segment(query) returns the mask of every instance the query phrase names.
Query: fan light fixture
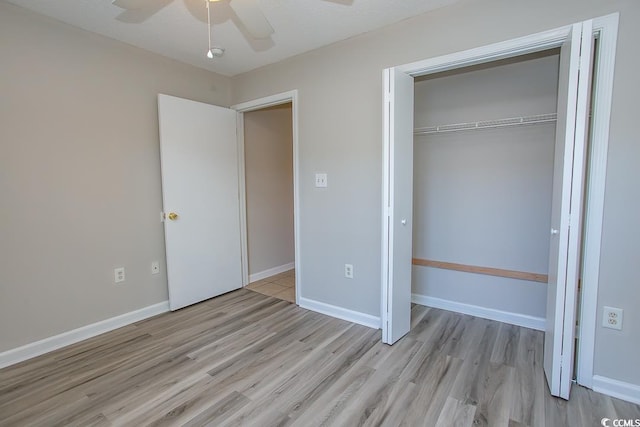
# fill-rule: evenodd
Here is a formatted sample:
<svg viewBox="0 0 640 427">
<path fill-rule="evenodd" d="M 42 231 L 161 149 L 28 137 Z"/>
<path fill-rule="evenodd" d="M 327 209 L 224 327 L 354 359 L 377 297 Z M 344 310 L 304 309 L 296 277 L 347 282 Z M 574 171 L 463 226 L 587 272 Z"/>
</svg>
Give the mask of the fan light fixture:
<svg viewBox="0 0 640 427">
<path fill-rule="evenodd" d="M 212 59 L 223 56 L 224 52 L 224 48 L 212 46 L 211 37 L 211 12 L 210 3 L 215 2 L 220 0 L 206 0 L 208 24 L 208 50 L 206 54 L 207 58 Z"/>
<path fill-rule="evenodd" d="M 225 50 L 223 48 L 219 47 L 213 47 L 208 50 L 208 51 L 206 56 L 210 59 L 223 56 Z"/>
</svg>

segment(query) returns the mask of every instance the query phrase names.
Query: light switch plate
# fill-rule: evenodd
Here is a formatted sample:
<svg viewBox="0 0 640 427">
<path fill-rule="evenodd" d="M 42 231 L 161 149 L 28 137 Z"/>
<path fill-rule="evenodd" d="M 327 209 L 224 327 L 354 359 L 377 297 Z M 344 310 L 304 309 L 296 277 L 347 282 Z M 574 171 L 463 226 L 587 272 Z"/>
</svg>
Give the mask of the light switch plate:
<svg viewBox="0 0 640 427">
<path fill-rule="evenodd" d="M 327 186 L 327 174 L 325 173 L 316 173 L 315 176 L 315 187 L 318 188 L 326 188 Z"/>
</svg>

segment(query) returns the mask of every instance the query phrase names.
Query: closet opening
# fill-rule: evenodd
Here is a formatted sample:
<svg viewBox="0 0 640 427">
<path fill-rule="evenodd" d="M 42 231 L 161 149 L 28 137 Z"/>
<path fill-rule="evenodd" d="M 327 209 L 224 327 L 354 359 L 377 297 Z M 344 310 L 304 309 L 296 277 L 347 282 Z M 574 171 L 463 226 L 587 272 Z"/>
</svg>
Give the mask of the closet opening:
<svg viewBox="0 0 640 427">
<path fill-rule="evenodd" d="M 414 98 L 412 299 L 414 303 L 463 312 L 475 311 L 478 315 L 543 330 L 546 309 L 556 124 L 559 58 L 559 49 L 544 51 L 414 78 Z"/>
</svg>

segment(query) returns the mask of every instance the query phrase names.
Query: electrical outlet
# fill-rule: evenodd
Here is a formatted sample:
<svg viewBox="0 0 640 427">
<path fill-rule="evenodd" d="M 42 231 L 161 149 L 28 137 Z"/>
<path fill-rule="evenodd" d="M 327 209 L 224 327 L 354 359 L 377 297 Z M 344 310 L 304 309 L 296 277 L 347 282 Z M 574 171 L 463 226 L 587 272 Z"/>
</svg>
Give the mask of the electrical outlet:
<svg viewBox="0 0 640 427">
<path fill-rule="evenodd" d="M 344 273 L 346 278 L 353 279 L 353 265 L 349 264 L 345 264 L 344 269 Z"/>
<path fill-rule="evenodd" d="M 151 264 L 151 274 L 158 274 L 160 271 L 159 261 L 153 261 Z"/>
<path fill-rule="evenodd" d="M 120 283 L 125 281 L 125 269 L 124 267 L 114 268 L 114 277 L 115 283 Z"/>
<path fill-rule="evenodd" d="M 325 173 L 316 173 L 315 176 L 315 187 L 320 188 L 326 188 L 327 186 L 327 174 Z"/>
<path fill-rule="evenodd" d="M 603 321 L 602 326 L 606 328 L 621 330 L 622 329 L 623 315 L 623 309 L 605 306 L 603 312 Z"/>
</svg>

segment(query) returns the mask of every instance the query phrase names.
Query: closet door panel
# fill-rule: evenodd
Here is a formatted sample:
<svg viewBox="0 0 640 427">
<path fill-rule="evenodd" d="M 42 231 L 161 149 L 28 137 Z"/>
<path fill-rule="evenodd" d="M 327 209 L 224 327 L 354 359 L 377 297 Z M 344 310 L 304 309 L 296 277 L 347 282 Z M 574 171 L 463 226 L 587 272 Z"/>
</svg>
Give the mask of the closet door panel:
<svg viewBox="0 0 640 427">
<path fill-rule="evenodd" d="M 387 214 L 383 238 L 389 243 L 384 245 L 388 252 L 383 255 L 383 277 L 382 326 L 383 331 L 382 338 L 385 343 L 392 344 L 410 331 L 411 300 L 413 188 L 413 125 L 414 103 L 414 78 L 393 68 L 385 71 L 385 95 L 388 99 L 385 109 L 385 199 Z"/>
<path fill-rule="evenodd" d="M 575 266 L 579 257 L 580 216 L 581 206 L 576 204 L 578 194 L 582 195 L 585 157 L 587 108 L 589 94 L 591 51 L 591 27 L 585 28 L 581 24 L 574 24 L 570 34 L 561 49 L 559 78 L 556 138 L 552 202 L 551 235 L 549 257 L 549 274 L 544 355 L 544 369 L 551 394 L 568 399 L 572 375 L 573 343 L 575 336 L 575 303 L 577 295 L 577 269 L 568 269 L 571 265 Z"/>
</svg>

